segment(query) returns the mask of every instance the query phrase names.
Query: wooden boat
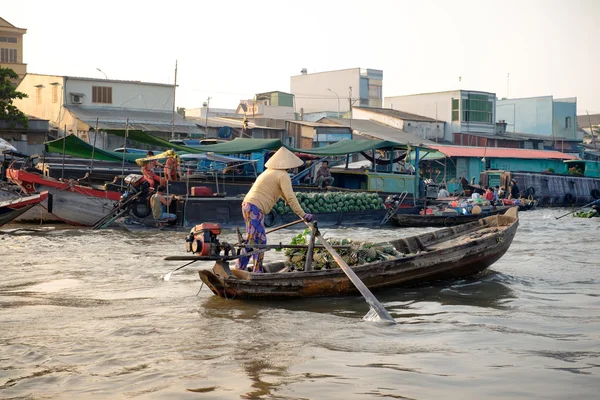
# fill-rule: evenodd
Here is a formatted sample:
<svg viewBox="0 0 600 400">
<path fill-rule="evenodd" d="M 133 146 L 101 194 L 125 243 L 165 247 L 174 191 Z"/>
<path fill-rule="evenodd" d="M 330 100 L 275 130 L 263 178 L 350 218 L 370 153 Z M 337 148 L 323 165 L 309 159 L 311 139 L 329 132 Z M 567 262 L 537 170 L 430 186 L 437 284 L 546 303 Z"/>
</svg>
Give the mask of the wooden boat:
<svg viewBox="0 0 600 400">
<path fill-rule="evenodd" d="M 48 191 L 45 191 L 38 194 L 13 199 L 0 202 L 0 227 L 12 221 L 16 218 L 50 197 Z"/>
<path fill-rule="evenodd" d="M 7 168 L 7 178 L 21 188 L 23 192 L 31 194 L 41 191 L 47 191 L 53 195 L 53 210 L 49 213 L 47 203 L 43 202 L 38 206 L 16 220 L 21 221 L 59 220 L 72 225 L 91 226 L 97 221 L 112 210 L 114 203 L 121 198 L 121 194 L 117 192 L 102 190 L 88 186 L 80 185 L 75 180 L 62 181 L 45 177 L 40 174 L 20 169 Z"/>
<path fill-rule="evenodd" d="M 447 227 L 464 224 L 482 219 L 493 215 L 502 214 L 508 211 L 511 207 L 498 207 L 488 211 L 484 211 L 479 214 L 473 214 L 465 215 L 457 213 L 452 215 L 419 215 L 397 214 L 391 219 L 393 225 L 401 227 Z"/>
<path fill-rule="evenodd" d="M 518 225 L 517 207 L 514 207 L 503 215 L 495 215 L 470 223 L 410 237 L 398 239 L 390 242 L 403 256 L 395 259 L 356 266 L 351 268 L 370 290 L 413 285 L 419 283 L 469 276 L 484 270 L 503 256 L 510 246 L 516 233 Z M 257 274 L 238 270 L 230 270 L 227 261 L 222 260 L 217 262 L 213 270 L 199 270 L 200 279 L 214 294 L 222 297 L 242 299 L 267 298 L 292 298 L 322 296 L 333 296 L 354 294 L 358 291 L 341 269 L 314 270 L 309 272 L 285 272 L 284 263 L 280 262 L 265 265 L 265 270 L 270 272 Z"/>
</svg>

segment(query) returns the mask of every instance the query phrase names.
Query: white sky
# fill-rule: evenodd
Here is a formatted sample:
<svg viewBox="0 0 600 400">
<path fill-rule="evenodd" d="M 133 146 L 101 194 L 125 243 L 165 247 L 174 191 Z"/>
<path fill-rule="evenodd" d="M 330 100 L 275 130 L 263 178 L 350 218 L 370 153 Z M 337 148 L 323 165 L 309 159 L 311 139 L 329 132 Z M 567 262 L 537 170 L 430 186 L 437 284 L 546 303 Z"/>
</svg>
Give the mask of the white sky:
<svg viewBox="0 0 600 400">
<path fill-rule="evenodd" d="M 299 74 L 301 67 L 313 72 L 356 67 L 382 69 L 384 73 L 383 90 L 386 96 L 449 90 L 458 88 L 495 92 L 498 97 L 506 97 L 508 72 L 510 76 L 510 97 L 548 96 L 578 98 L 578 113 L 600 113 L 600 0 L 478 0 L 470 1 L 400 0 L 340 1 L 232 0 L 160 1 L 116 0 L 0 0 L 0 16 L 16 26 L 28 30 L 24 40 L 24 61 L 32 73 L 101 77 L 98 67 L 112 79 L 135 80 L 164 83 L 173 83 L 175 59 L 179 62 L 177 101 L 178 107 L 197 108 L 210 96 L 212 107 L 235 108 L 241 98 L 251 98 L 256 93 L 274 90 L 290 91 L 290 76 Z"/>
</svg>

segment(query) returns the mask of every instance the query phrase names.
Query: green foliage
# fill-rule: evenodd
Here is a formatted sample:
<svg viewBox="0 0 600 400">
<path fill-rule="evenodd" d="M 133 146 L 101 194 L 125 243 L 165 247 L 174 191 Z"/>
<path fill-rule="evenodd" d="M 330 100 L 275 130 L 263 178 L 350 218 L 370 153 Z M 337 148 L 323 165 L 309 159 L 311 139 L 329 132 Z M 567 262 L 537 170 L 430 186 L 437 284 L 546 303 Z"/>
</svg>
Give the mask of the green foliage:
<svg viewBox="0 0 600 400">
<path fill-rule="evenodd" d="M 14 128 L 18 122 L 27 128 L 28 120 L 25 114 L 13 105 L 13 100 L 26 98 L 27 94 L 17 91 L 11 80 L 18 79 L 18 76 L 12 69 L 0 67 L 0 120 L 5 120 L 9 122 L 9 127 Z"/>
</svg>

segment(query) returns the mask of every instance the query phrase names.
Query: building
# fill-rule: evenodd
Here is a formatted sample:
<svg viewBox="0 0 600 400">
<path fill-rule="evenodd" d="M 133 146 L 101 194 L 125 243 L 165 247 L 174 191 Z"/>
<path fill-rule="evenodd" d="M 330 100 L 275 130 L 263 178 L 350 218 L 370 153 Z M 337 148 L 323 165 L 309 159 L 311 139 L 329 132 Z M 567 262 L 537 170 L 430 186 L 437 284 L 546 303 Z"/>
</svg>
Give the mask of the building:
<svg viewBox="0 0 600 400">
<path fill-rule="evenodd" d="M 90 131 L 98 130 L 102 132 L 136 130 L 167 138 L 178 136 L 187 137 L 203 133 L 194 123 L 186 120 L 180 115 L 173 112 L 173 85 L 135 81 L 130 81 L 64 76 L 35 74 L 27 73 L 16 89 L 27 94 L 28 98 L 15 100 L 13 104 L 26 114 L 50 121 L 51 129 L 61 132 L 60 137 L 66 131 L 91 142 Z M 109 149 L 123 145 L 123 138 L 113 137 L 109 140 L 108 135 L 104 134 L 102 140 L 94 141 L 99 148 Z"/>
<path fill-rule="evenodd" d="M 315 148 L 335 143 L 341 140 L 352 140 L 352 133 L 350 127 L 327 123 L 300 121 L 286 121 L 286 129 L 290 137 L 301 138 L 301 142 L 297 142 L 297 148 Z"/>
<path fill-rule="evenodd" d="M 241 100 L 236 112 L 238 115 L 244 115 L 248 118 L 264 118 L 287 119 L 295 119 L 294 104 L 294 95 L 288 93 L 277 91 L 269 92 L 256 94 L 254 99 L 246 100 Z"/>
<path fill-rule="evenodd" d="M 445 122 L 422 116 L 401 111 L 385 108 L 352 107 L 352 120 L 372 120 L 414 135 L 428 141 L 434 141 L 438 142 L 444 140 L 444 136 Z M 412 143 L 416 143 L 413 139 Z"/>
<path fill-rule="evenodd" d="M 461 135 L 481 134 L 486 135 L 494 135 L 496 131 L 495 121 L 496 97 L 495 93 L 465 90 L 452 91 L 385 97 L 385 106 L 392 109 L 427 117 L 435 120 L 444 122 L 444 141 L 459 144 L 463 139 Z"/>
<path fill-rule="evenodd" d="M 0 19 L 0 67 L 5 68 L 9 68 L 13 70 L 19 75 L 19 79 L 16 83 L 20 82 L 27 72 L 27 64 L 23 63 L 23 36 L 27 31 L 26 29 L 18 28 L 1 18 Z"/>
<path fill-rule="evenodd" d="M 551 96 L 511 99 L 496 100 L 496 122 L 506 123 L 506 133 L 512 133 L 541 136 L 551 141 L 582 141 L 583 137 L 577 130 L 577 117 L 576 113 L 577 103 L 577 98 L 555 99 Z"/>
<path fill-rule="evenodd" d="M 12 127 L 9 122 L 5 120 L 0 120 L 0 138 L 4 139 L 17 149 L 18 152 L 25 154 L 43 154 L 44 150 L 44 142 L 48 139 L 49 129 L 49 121 L 28 116 L 28 123 L 26 128 L 19 123 Z"/>
<path fill-rule="evenodd" d="M 541 172 L 553 171 L 559 173 L 563 172 L 565 168 L 564 160 L 576 160 L 575 156 L 555 151 L 499 148 L 490 148 L 429 144 L 430 151 L 421 150 L 421 176 L 438 182 L 445 183 L 451 192 L 460 188 L 460 179 L 464 177 L 468 181 L 478 184 L 482 172 L 492 170 Z"/>
<path fill-rule="evenodd" d="M 587 115 L 583 115 L 577 116 L 578 134 L 584 138 L 584 142 L 589 143 L 596 147 L 600 144 L 600 114 L 595 114 Z"/>
<path fill-rule="evenodd" d="M 185 109 L 184 112 L 185 118 L 190 117 L 204 118 L 209 117 L 225 117 L 242 118 L 242 115 L 236 113 L 236 109 L 232 109 L 214 108 L 205 105 L 201 108 Z"/>
<path fill-rule="evenodd" d="M 425 139 L 414 133 L 405 131 L 374 120 L 362 119 L 350 119 L 324 118 L 319 121 L 320 123 L 333 124 L 348 127 L 351 131 L 354 139 L 361 139 L 384 140 L 392 141 L 409 145 L 434 144 L 435 142 Z"/>
<path fill-rule="evenodd" d="M 382 90 L 383 70 L 351 68 L 342 70 L 330 71 L 309 74 L 306 69 L 302 70 L 300 75 L 291 77 L 290 90 L 295 97 L 295 107 L 298 113 L 309 113 L 327 111 L 337 112 L 339 117 L 344 113 L 350 111 L 353 105 L 367 107 L 382 107 Z"/>
</svg>

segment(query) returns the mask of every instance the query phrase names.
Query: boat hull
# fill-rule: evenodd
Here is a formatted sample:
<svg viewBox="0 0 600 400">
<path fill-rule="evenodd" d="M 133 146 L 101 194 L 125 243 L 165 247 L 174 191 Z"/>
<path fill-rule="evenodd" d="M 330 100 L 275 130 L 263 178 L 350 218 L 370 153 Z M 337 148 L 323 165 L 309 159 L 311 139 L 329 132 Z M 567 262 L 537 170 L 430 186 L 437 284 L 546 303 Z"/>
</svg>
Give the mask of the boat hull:
<svg viewBox="0 0 600 400">
<path fill-rule="evenodd" d="M 466 277 L 484 270 L 501 258 L 510 247 L 518 227 L 518 218 L 497 215 L 468 224 L 394 241 L 396 248 L 403 247 L 410 255 L 396 259 L 353 267 L 353 270 L 364 284 L 371 290 L 415 285 L 419 283 Z M 293 298 L 350 295 L 359 292 L 341 269 L 335 269 L 305 272 L 280 272 L 257 274 L 238 271 L 231 277 L 209 270 L 199 270 L 200 278 L 217 296 L 240 299 Z M 437 240 L 443 241 L 433 249 L 428 247 L 426 243 L 433 243 Z M 444 245 L 444 237 L 454 237 L 449 245 Z M 506 225 L 500 227 L 501 222 Z"/>
<path fill-rule="evenodd" d="M 482 219 L 493 215 L 505 213 L 510 207 L 502 207 L 485 213 L 464 215 L 460 214 L 443 216 L 433 215 L 395 215 L 391 221 L 393 225 L 400 227 L 447 227 L 464 224 Z"/>
<path fill-rule="evenodd" d="M 13 199 L 0 201 L 0 227 L 14 220 L 18 217 L 48 198 L 49 196 L 48 192 L 42 192 L 42 193 L 35 195 Z"/>
<path fill-rule="evenodd" d="M 111 211 L 116 201 L 120 198 L 120 194 L 116 192 L 103 191 L 69 182 L 63 182 L 41 176 L 41 175 L 21 170 L 9 169 L 7 173 L 8 178 L 26 191 L 48 191 L 52 196 L 53 201 L 52 212 L 48 212 L 48 204 L 46 200 L 17 218 L 17 222 L 64 222 L 72 225 L 83 226 L 92 226 L 97 221 Z"/>
</svg>

